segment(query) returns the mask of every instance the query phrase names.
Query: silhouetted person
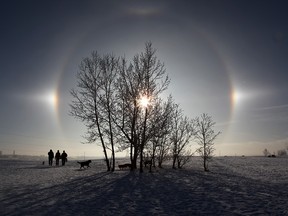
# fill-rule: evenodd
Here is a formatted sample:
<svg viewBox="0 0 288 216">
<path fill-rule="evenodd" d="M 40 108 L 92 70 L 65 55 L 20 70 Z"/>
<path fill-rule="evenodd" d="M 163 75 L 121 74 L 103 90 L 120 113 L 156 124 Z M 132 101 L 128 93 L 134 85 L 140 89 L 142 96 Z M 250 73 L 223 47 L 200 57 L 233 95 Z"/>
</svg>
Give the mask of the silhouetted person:
<svg viewBox="0 0 288 216">
<path fill-rule="evenodd" d="M 67 163 L 67 156 L 68 156 L 66 152 L 64 150 L 61 156 L 62 164 L 64 167 L 65 163 L 66 161 Z"/>
<path fill-rule="evenodd" d="M 50 151 L 48 153 L 48 157 L 49 165 L 52 166 L 53 162 L 54 154 L 52 150 L 50 148 Z"/>
<path fill-rule="evenodd" d="M 59 161 L 61 157 L 59 150 L 58 149 L 55 155 L 56 165 L 58 166 L 59 165 Z"/>
</svg>

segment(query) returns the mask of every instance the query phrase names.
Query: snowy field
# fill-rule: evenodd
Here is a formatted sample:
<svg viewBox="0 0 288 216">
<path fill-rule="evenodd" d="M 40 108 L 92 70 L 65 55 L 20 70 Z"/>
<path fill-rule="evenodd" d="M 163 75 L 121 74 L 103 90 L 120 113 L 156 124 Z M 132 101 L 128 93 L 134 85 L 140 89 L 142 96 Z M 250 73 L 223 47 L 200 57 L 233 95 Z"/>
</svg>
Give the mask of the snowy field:
<svg viewBox="0 0 288 216">
<path fill-rule="evenodd" d="M 43 166 L 39 160 L 0 159 L 0 215 L 116 215 L 213 215 L 288 215 L 288 158 L 242 157 L 216 157 L 211 163 L 209 172 L 204 172 L 200 158 L 195 157 L 189 165 L 180 170 L 174 170 L 167 166 L 163 169 L 155 169 L 150 174 L 147 169 L 143 174 L 118 169 L 113 173 L 107 173 L 102 160 L 92 160 L 91 168 L 80 170 L 76 161 L 69 161 L 65 167 L 49 167 L 47 163 Z"/>
</svg>

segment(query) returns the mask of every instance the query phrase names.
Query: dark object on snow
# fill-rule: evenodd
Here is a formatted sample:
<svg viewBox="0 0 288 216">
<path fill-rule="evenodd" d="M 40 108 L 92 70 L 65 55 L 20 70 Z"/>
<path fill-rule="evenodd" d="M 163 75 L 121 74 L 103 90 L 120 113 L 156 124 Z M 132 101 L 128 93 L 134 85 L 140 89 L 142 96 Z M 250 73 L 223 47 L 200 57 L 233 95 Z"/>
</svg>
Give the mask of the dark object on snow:
<svg viewBox="0 0 288 216">
<path fill-rule="evenodd" d="M 152 160 L 151 159 L 149 160 L 145 160 L 144 163 L 145 168 L 147 165 L 152 165 Z"/>
<path fill-rule="evenodd" d="M 52 150 L 52 148 L 48 153 L 48 158 L 49 164 L 51 167 L 53 163 L 54 153 Z"/>
<path fill-rule="evenodd" d="M 127 163 L 126 164 L 122 164 L 122 165 L 119 164 L 118 166 L 120 170 L 122 170 L 126 168 L 130 168 L 131 170 L 131 164 Z"/>
<path fill-rule="evenodd" d="M 93 161 L 90 160 L 89 160 L 82 162 L 78 162 L 78 161 L 76 162 L 80 164 L 80 170 L 83 166 L 83 169 L 85 165 L 88 169 L 88 167 L 92 168 L 88 165 Z"/>
<path fill-rule="evenodd" d="M 56 166 L 58 166 L 59 165 L 59 161 L 61 157 L 61 155 L 58 149 L 55 155 L 56 162 Z"/>
<path fill-rule="evenodd" d="M 268 157 L 272 157 L 275 158 L 277 156 L 273 154 L 274 155 L 268 155 Z"/>
<path fill-rule="evenodd" d="M 61 155 L 62 165 L 63 167 L 67 161 L 67 156 L 68 156 L 66 152 L 65 153 L 65 149 Z"/>
</svg>

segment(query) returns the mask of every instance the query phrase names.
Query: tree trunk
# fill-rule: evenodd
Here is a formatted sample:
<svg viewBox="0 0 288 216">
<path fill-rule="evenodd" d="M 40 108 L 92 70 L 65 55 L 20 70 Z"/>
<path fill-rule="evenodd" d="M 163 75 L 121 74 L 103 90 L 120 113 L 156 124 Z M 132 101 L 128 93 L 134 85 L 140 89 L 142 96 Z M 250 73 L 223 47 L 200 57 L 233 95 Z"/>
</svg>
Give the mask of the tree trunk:
<svg viewBox="0 0 288 216">
<path fill-rule="evenodd" d="M 113 172 L 115 169 L 115 156 L 114 145 L 112 145 L 112 166 L 111 171 Z"/>
<path fill-rule="evenodd" d="M 204 156 L 204 169 L 205 173 L 206 171 L 210 171 L 208 169 L 208 163 L 207 165 L 208 161 L 207 163 L 207 158 L 208 157 Z"/>
<path fill-rule="evenodd" d="M 175 169 L 176 169 L 175 163 L 176 165 L 177 154 L 174 154 L 173 157 L 173 164 L 172 168 Z"/>
<path fill-rule="evenodd" d="M 136 147 L 134 147 L 134 155 L 131 155 L 132 159 L 131 160 L 131 164 L 132 166 L 131 165 L 131 170 L 133 170 L 137 169 L 137 164 L 138 152 L 138 148 Z"/>
<path fill-rule="evenodd" d="M 162 161 L 160 159 L 158 162 L 158 167 L 161 168 L 162 168 Z"/>
<path fill-rule="evenodd" d="M 143 173 L 143 149 L 141 144 L 141 146 L 140 149 L 141 147 L 140 152 L 140 173 Z"/>
<path fill-rule="evenodd" d="M 110 171 L 110 165 L 109 160 L 107 154 L 107 152 L 105 146 L 103 148 L 103 153 L 104 151 L 105 158 L 107 169 L 107 171 Z M 102 145 L 103 147 L 103 144 Z"/>
<path fill-rule="evenodd" d="M 115 169 L 115 157 L 114 144 L 114 140 L 112 126 L 111 112 L 110 105 L 108 107 L 108 116 L 109 124 L 110 140 L 111 144 L 112 158 L 112 164 L 111 171 L 113 172 Z M 108 103 L 109 105 L 109 100 Z"/>
<path fill-rule="evenodd" d="M 146 131 L 147 115 L 147 106 L 145 109 L 144 122 L 142 138 L 140 145 L 140 173 L 143 173 L 143 154 L 144 146 L 146 142 Z"/>
<path fill-rule="evenodd" d="M 155 168 L 156 167 L 155 164 L 155 155 L 156 149 L 156 145 L 157 144 L 153 143 L 153 149 L 151 161 L 151 167 L 153 163 L 153 167 Z"/>
<path fill-rule="evenodd" d="M 181 166 L 181 160 L 180 162 L 179 158 L 177 158 L 177 166 L 180 170 Z"/>
<path fill-rule="evenodd" d="M 134 168 L 134 165 L 133 160 L 134 162 L 133 157 L 133 146 L 131 142 L 130 144 L 130 156 L 131 166 L 131 170 L 135 169 Z"/>
</svg>

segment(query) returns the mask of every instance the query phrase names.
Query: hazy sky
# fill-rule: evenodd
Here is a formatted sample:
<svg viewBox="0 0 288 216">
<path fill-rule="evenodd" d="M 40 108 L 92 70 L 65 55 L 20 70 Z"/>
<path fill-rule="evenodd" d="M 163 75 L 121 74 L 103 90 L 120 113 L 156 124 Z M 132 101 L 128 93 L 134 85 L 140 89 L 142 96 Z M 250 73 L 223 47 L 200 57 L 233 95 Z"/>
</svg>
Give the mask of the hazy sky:
<svg viewBox="0 0 288 216">
<path fill-rule="evenodd" d="M 94 144 L 81 144 L 85 130 L 83 124 L 69 115 L 69 105 L 71 98 L 69 91 L 76 86 L 76 74 L 82 58 L 89 56 L 93 50 L 101 54 L 112 53 L 130 58 L 144 49 L 145 42 L 151 41 L 156 49 L 158 58 L 165 63 L 166 69 L 171 79 L 171 84 L 165 94 L 171 93 L 186 115 L 193 118 L 205 112 L 211 115 L 217 123 L 215 130 L 221 130 L 222 134 L 216 142 L 216 155 L 244 155 L 261 154 L 265 147 L 272 152 L 283 148 L 288 141 L 288 24 L 287 1 L 243 0 L 155 1 L 74 1 L 70 0 L 64 1 L 1 1 L 0 12 L 1 33 L 0 38 L 0 150 L 5 154 L 10 154 L 15 150 L 17 154 L 47 155 L 48 150 L 66 150 L 68 155 L 81 156 L 102 156 L 102 151 Z M 53 103 L 53 97 L 57 97 L 58 104 Z"/>
</svg>

